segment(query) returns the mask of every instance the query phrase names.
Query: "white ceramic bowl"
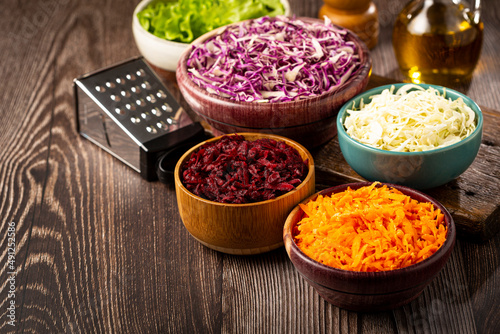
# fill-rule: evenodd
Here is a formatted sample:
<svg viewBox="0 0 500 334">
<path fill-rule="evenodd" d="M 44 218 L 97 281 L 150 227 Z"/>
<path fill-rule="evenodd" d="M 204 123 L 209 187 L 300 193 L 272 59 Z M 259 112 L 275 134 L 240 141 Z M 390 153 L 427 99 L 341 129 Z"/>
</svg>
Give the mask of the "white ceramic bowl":
<svg viewBox="0 0 500 334">
<path fill-rule="evenodd" d="M 154 35 L 145 30 L 141 25 L 136 15 L 150 3 L 156 0 L 142 0 L 137 6 L 133 13 L 132 28 L 135 42 L 140 52 L 148 62 L 155 66 L 168 71 L 176 71 L 178 61 L 182 53 L 190 44 L 165 40 Z M 285 15 L 289 16 L 291 14 L 290 7 L 288 0 L 281 0 L 282 3 L 285 9 Z"/>
<path fill-rule="evenodd" d="M 170 41 L 160 38 L 146 31 L 141 25 L 137 17 L 137 13 L 144 9 L 152 0 L 143 0 L 138 5 L 134 11 L 133 16 L 132 28 L 135 41 L 140 53 L 144 56 L 145 59 L 153 65 L 165 70 L 172 71 L 176 70 L 178 60 L 183 51 L 186 49 L 189 44 L 185 43 Z"/>
</svg>

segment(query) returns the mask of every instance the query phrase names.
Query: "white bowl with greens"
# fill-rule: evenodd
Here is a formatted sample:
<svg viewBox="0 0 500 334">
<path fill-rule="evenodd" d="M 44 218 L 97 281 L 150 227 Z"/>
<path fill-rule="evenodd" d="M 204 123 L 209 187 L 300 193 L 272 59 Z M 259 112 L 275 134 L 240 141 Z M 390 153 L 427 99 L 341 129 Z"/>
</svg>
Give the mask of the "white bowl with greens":
<svg viewBox="0 0 500 334">
<path fill-rule="evenodd" d="M 248 0 L 244 1 L 222 0 L 215 2 L 211 0 L 181 0 L 177 1 L 167 0 L 144 0 L 139 3 L 134 12 L 132 26 L 134 38 L 139 51 L 149 63 L 164 70 L 175 72 L 181 54 L 190 44 L 194 40 L 205 33 L 221 26 L 249 19 L 263 16 L 290 15 L 290 7 L 287 0 Z"/>
</svg>

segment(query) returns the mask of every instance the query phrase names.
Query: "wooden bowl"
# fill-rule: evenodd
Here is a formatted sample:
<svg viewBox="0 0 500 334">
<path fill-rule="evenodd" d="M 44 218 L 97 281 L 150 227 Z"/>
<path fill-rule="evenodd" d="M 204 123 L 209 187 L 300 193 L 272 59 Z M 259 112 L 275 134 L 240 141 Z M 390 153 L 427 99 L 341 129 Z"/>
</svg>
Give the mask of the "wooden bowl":
<svg viewBox="0 0 500 334">
<path fill-rule="evenodd" d="M 257 102 L 239 102 L 210 93 L 196 85 L 188 76 L 187 61 L 191 53 L 191 49 L 185 50 L 180 59 L 176 74 L 179 89 L 191 108 L 212 127 L 214 133 L 219 134 L 237 132 L 254 132 L 276 134 L 290 138 L 309 148 L 319 146 L 334 137 L 336 133 L 336 115 L 344 103 L 364 90 L 368 84 L 372 63 L 368 48 L 354 33 L 347 31 L 346 40 L 353 41 L 357 47 L 361 63 L 359 67 L 345 83 L 318 96 L 295 101 L 267 103 Z M 198 38 L 192 44 L 197 45 L 214 36 L 221 33 L 227 27 L 221 27 Z M 322 22 L 322 20 L 303 17 L 299 19 L 305 22 Z"/>
<path fill-rule="evenodd" d="M 262 253 L 275 249 L 283 245 L 282 231 L 285 220 L 292 209 L 300 202 L 315 192 L 315 172 L 313 158 L 309 152 L 301 145 L 289 139 L 280 136 L 254 133 L 239 133 L 247 140 L 252 141 L 262 138 L 269 138 L 284 142 L 297 150 L 303 159 L 307 159 L 309 171 L 303 182 L 293 190 L 274 199 L 254 203 L 242 204 L 228 204 L 207 200 L 192 193 L 182 184 L 180 177 L 183 163 L 188 160 L 192 153 L 205 143 L 219 140 L 220 137 L 212 138 L 193 147 L 180 158 L 175 168 L 174 179 L 179 213 L 185 227 L 192 236 L 204 245 L 215 250 L 230 254 L 246 255 Z"/>
<path fill-rule="evenodd" d="M 285 247 L 291 261 L 297 270 L 316 291 L 328 302 L 338 307 L 354 311 L 372 312 L 393 309 L 408 303 L 418 297 L 424 289 L 440 271 L 446 263 L 454 247 L 456 239 L 456 230 L 454 222 L 448 211 L 436 200 L 416 190 L 402 186 L 391 184 L 386 184 L 417 200 L 423 202 L 430 202 L 442 211 L 447 229 L 446 241 L 435 253 L 425 260 L 404 268 L 389 271 L 371 272 L 348 271 L 327 266 L 312 259 L 303 253 L 295 243 L 293 232 L 296 225 L 302 218 L 305 212 L 298 206 L 292 210 L 285 223 L 283 234 Z M 349 187 L 355 189 L 372 184 L 371 182 L 363 182 L 342 185 L 326 189 L 317 193 L 306 199 L 303 204 L 313 200 L 319 195 L 328 195 L 344 191 Z"/>
</svg>

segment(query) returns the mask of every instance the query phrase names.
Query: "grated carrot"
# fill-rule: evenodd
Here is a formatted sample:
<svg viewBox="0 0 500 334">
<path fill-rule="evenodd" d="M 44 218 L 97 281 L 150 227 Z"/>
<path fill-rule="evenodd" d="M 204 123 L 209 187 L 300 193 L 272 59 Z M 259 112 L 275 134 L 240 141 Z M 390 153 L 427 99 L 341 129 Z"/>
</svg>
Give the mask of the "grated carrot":
<svg viewBox="0 0 500 334">
<path fill-rule="evenodd" d="M 442 246 L 446 237 L 446 228 L 443 222 L 444 214 L 430 202 L 420 202 L 394 188 L 375 182 L 370 185 L 354 190 L 350 188 L 344 191 L 327 196 L 320 195 L 314 200 L 300 206 L 306 215 L 297 224 L 294 234 L 294 239 L 298 247 L 307 255 L 313 259 L 326 265 L 345 270 L 373 272 L 399 269 L 419 262 L 431 256 Z"/>
</svg>

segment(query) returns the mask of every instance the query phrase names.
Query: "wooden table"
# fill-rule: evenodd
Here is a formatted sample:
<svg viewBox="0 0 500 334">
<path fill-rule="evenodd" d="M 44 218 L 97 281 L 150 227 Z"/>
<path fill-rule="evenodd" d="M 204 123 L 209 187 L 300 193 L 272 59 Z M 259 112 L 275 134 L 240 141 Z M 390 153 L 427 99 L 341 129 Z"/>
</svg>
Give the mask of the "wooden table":
<svg viewBox="0 0 500 334">
<path fill-rule="evenodd" d="M 82 138 L 76 132 L 72 80 L 80 75 L 139 54 L 132 37 L 131 16 L 137 1 L 87 1 L 48 0 L 43 1 L 20 1 L 3 6 L 1 11 L 0 120 L 0 264 L 0 333 L 228 333 L 500 333 L 500 235 L 494 233 L 481 241 L 471 241 L 465 234 L 459 238 L 448 264 L 417 300 L 393 311 L 377 313 L 355 313 L 332 306 L 318 296 L 292 266 L 283 248 L 257 256 L 230 256 L 210 250 L 193 239 L 184 228 L 178 214 L 174 187 L 157 182 L 149 183 L 119 161 Z M 481 59 L 470 84 L 457 87 L 482 105 L 489 122 L 489 134 L 483 139 L 481 167 L 467 172 L 478 179 L 460 178 L 454 183 L 458 190 L 453 201 L 457 207 L 482 216 L 486 210 L 493 222 L 499 217 L 499 136 L 500 98 L 500 9 L 493 0 L 482 1 L 485 38 Z M 391 45 L 392 24 L 404 1 L 378 1 L 381 40 L 372 51 L 374 76 L 370 84 L 401 80 Z M 337 145 L 335 139 L 314 153 L 318 169 L 318 189 L 361 178 L 345 167 L 340 173 L 332 168 Z M 296 0 L 291 2 L 292 11 L 298 15 L 316 17 L 322 1 Z M 484 185 L 496 189 L 486 197 L 469 201 L 471 195 L 481 193 Z M 463 183 L 475 186 L 462 193 Z M 165 80 L 173 80 L 174 75 L 166 73 Z"/>
</svg>

